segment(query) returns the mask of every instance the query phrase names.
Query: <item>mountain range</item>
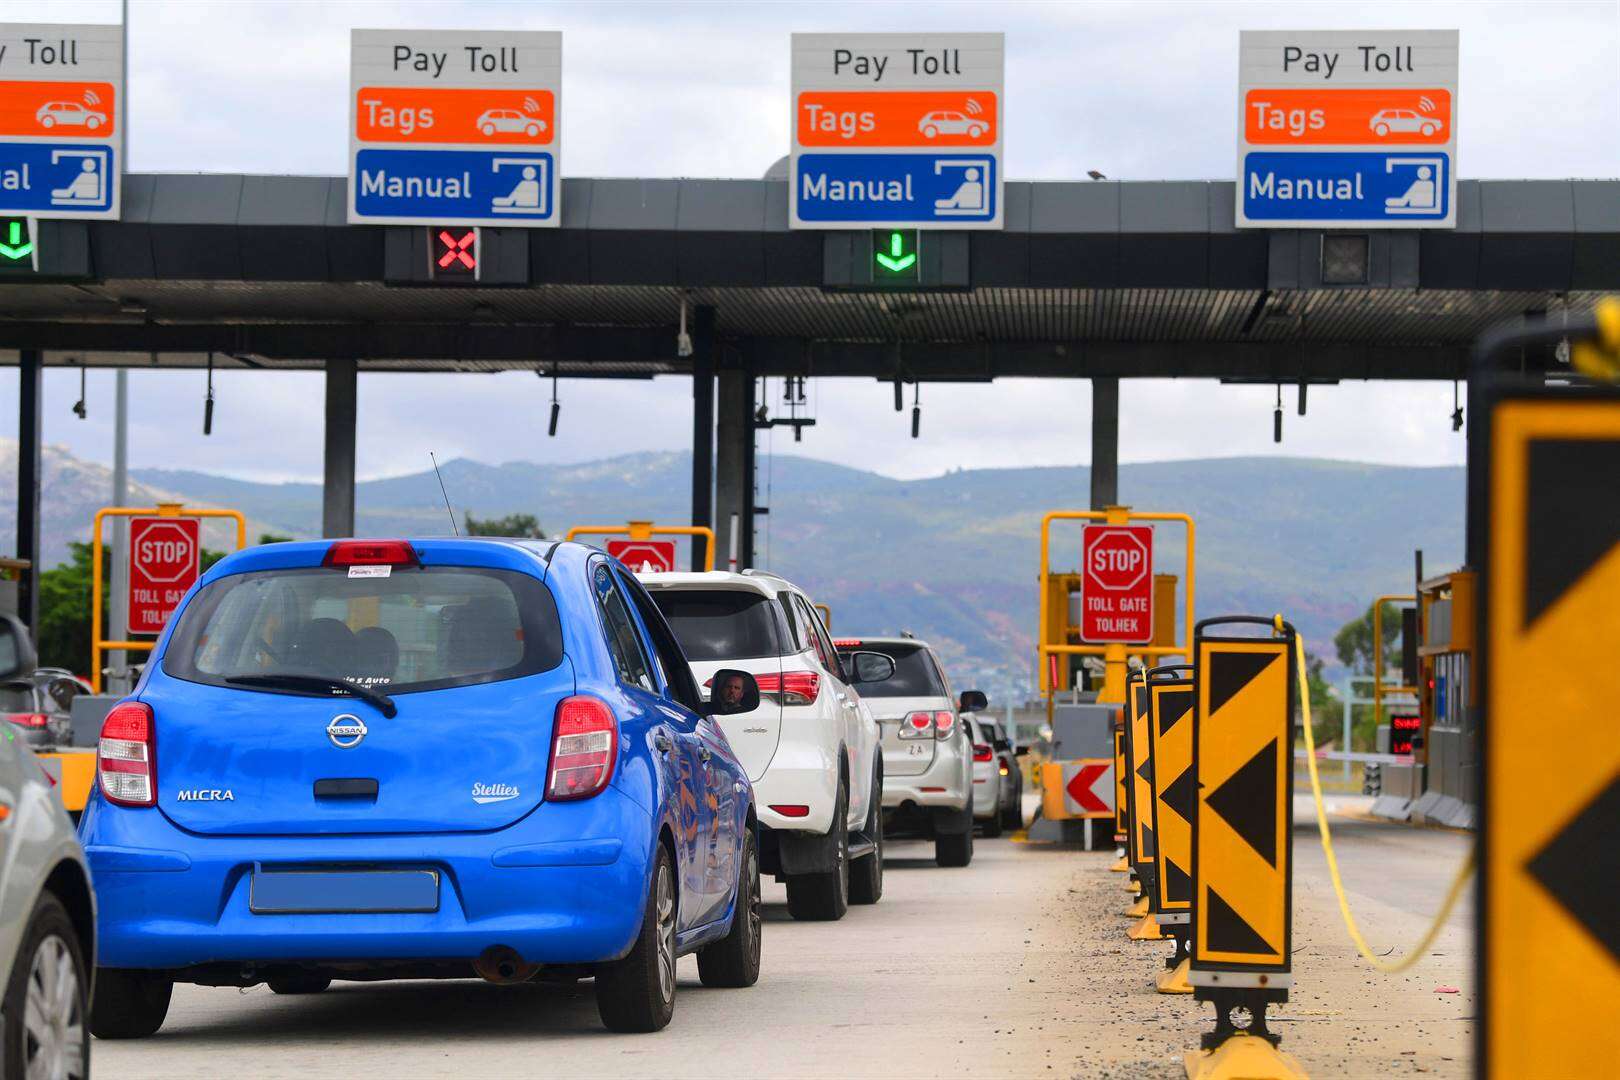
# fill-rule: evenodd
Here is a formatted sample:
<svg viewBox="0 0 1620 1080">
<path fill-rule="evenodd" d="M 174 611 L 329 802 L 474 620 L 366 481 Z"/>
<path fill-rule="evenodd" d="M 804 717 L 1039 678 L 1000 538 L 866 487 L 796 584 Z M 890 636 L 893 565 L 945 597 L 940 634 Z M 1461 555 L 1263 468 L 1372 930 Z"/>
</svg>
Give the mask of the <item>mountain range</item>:
<svg viewBox="0 0 1620 1080">
<path fill-rule="evenodd" d="M 761 462 L 759 503 L 771 511 L 758 525 L 757 562 L 790 578 L 832 609 L 835 634 L 913 632 L 938 646 L 959 688 L 975 685 L 995 695 L 1025 695 L 1032 682 L 1041 517 L 1047 510 L 1086 507 L 1090 472 L 1083 467 L 958 470 L 927 479 L 897 480 L 851 465 L 777 455 Z M 1410 590 L 1414 549 L 1422 549 L 1430 573 L 1453 567 L 1461 560 L 1465 483 L 1461 467 L 1409 468 L 1301 458 L 1216 458 L 1126 465 L 1120 469 L 1120 500 L 1139 509 L 1184 512 L 1196 519 L 1196 603 L 1198 614 L 1283 612 L 1300 628 L 1312 650 L 1332 660 L 1331 635 L 1381 593 Z M 533 513 L 550 536 L 576 525 L 609 525 L 637 518 L 680 524 L 689 517 L 690 455 L 672 452 L 635 454 L 582 464 L 444 462 L 442 479 L 457 517 Z M 258 483 L 187 470 L 132 470 L 133 498 L 239 508 L 250 518 L 250 539 L 265 531 L 308 538 L 319 534 L 321 486 L 310 483 Z M 44 460 L 44 546 L 47 565 L 64 558 L 68 539 L 82 539 L 111 485 L 108 470 L 51 447 Z M 366 535 L 445 535 L 450 525 L 437 479 L 431 470 L 357 485 L 357 532 Z M 0 442 L 0 551 L 13 549 L 15 443 Z M 1058 524 L 1053 531 L 1053 569 L 1072 569 L 1079 563 L 1079 526 Z M 1154 569 L 1183 575 L 1180 526 L 1160 528 Z"/>
</svg>

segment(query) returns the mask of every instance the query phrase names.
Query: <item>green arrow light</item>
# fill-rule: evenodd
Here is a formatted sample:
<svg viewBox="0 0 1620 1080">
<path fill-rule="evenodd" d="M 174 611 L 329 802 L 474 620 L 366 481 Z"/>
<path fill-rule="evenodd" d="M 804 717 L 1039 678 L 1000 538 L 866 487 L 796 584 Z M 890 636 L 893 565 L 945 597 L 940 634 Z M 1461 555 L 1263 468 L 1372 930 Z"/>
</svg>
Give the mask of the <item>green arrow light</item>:
<svg viewBox="0 0 1620 1080">
<path fill-rule="evenodd" d="M 879 265 L 894 273 L 900 273 L 910 268 L 917 260 L 916 252 L 904 253 L 904 241 L 903 234 L 899 232 L 891 232 L 889 241 L 890 249 L 888 253 L 876 252 L 875 258 Z"/>
<path fill-rule="evenodd" d="M 23 240 L 23 227 L 21 222 L 13 220 L 9 224 L 6 242 L 0 244 L 0 254 L 13 261 L 18 261 L 30 257 L 34 250 L 34 244 L 31 239 Z"/>
</svg>

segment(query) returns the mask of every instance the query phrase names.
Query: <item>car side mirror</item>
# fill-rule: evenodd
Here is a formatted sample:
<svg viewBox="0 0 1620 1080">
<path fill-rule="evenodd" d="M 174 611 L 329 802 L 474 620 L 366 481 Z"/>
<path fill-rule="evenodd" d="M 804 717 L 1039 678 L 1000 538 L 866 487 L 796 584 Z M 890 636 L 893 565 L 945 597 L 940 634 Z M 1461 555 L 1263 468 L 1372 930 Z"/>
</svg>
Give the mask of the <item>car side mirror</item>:
<svg viewBox="0 0 1620 1080">
<path fill-rule="evenodd" d="M 37 655 L 27 627 L 15 615 L 0 613 L 0 679 L 9 679 L 29 675 L 37 665 Z"/>
<path fill-rule="evenodd" d="M 760 707 L 760 690 L 755 676 L 745 671 L 734 669 L 720 669 L 710 681 L 711 689 L 709 700 L 705 704 L 704 715 L 713 716 L 734 715 L 753 711 Z"/>
<path fill-rule="evenodd" d="M 847 654 L 847 663 L 852 682 L 856 684 L 868 684 L 886 681 L 894 675 L 896 668 L 895 661 L 889 655 L 879 652 L 867 650 L 859 650 Z"/>
<path fill-rule="evenodd" d="M 959 711 L 974 712 L 983 711 L 988 708 L 988 699 L 983 692 L 975 690 L 967 690 L 961 694 L 959 702 Z"/>
</svg>

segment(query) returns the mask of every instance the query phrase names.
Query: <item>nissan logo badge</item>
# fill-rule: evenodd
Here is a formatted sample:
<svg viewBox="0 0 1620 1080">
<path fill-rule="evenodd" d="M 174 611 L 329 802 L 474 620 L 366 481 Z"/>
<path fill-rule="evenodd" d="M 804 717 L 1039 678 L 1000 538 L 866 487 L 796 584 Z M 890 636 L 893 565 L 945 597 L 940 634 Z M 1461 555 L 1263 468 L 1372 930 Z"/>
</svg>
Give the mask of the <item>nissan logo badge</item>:
<svg viewBox="0 0 1620 1080">
<path fill-rule="evenodd" d="M 357 746 L 365 737 L 368 729 L 360 718 L 352 714 L 342 714 L 333 718 L 325 728 L 328 736 L 334 746 L 345 749 Z"/>
</svg>

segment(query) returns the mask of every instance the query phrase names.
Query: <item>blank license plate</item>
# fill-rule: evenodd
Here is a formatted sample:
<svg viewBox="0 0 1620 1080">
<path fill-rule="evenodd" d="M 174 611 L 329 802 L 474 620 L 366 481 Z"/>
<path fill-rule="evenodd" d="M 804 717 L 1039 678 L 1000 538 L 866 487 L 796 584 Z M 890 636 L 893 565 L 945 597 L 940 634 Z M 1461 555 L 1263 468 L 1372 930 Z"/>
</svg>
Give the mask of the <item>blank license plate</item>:
<svg viewBox="0 0 1620 1080">
<path fill-rule="evenodd" d="M 322 913 L 342 914 L 373 913 L 435 913 L 439 906 L 439 874 L 435 870 L 275 871 L 258 870 L 253 873 L 250 886 L 250 910 L 256 914 Z"/>
</svg>

